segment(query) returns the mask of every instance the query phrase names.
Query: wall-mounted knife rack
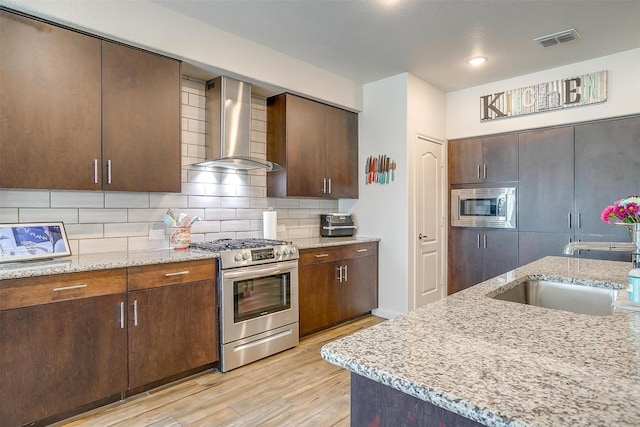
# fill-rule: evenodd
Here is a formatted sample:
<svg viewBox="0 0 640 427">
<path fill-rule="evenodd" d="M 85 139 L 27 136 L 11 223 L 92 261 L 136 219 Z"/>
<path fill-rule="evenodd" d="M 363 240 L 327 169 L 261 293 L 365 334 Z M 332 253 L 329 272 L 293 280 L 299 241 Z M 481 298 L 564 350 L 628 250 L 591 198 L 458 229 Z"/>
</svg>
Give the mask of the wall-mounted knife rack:
<svg viewBox="0 0 640 427">
<path fill-rule="evenodd" d="M 374 184 L 388 184 L 391 182 L 395 181 L 395 171 L 397 166 L 395 161 L 393 161 L 388 155 L 381 155 L 373 156 L 374 155 L 367 157 L 365 164 L 365 185 Z"/>
</svg>

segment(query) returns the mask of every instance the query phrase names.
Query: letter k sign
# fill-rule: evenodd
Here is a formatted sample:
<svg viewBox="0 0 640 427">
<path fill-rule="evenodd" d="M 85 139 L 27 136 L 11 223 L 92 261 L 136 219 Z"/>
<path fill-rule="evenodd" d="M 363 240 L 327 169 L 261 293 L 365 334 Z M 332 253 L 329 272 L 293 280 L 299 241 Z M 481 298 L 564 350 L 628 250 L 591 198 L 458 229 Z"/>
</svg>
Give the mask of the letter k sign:
<svg viewBox="0 0 640 427">
<path fill-rule="evenodd" d="M 492 100 L 490 102 L 491 95 L 482 96 L 481 99 L 482 111 L 482 115 L 481 120 L 489 120 L 495 118 L 506 117 L 506 114 L 499 110 L 494 104 L 500 99 L 504 92 L 494 93 Z M 489 109 L 495 114 L 495 117 L 489 117 Z"/>
</svg>

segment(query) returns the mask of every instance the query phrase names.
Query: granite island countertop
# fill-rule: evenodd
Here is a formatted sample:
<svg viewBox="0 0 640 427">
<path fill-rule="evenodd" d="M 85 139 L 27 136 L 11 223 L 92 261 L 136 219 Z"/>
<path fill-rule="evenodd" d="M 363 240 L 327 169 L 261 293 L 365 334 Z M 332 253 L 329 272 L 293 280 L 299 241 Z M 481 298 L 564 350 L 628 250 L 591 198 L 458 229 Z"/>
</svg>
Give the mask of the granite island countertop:
<svg viewBox="0 0 640 427">
<path fill-rule="evenodd" d="M 122 252 L 117 252 L 76 255 L 39 261 L 21 262 L 0 264 L 0 280 L 42 276 L 56 274 L 61 274 L 148 265 L 203 259 L 214 259 L 219 257 L 219 253 L 194 250 L 177 251 L 170 249 L 157 249 Z M 359 237 L 347 237 L 316 238 L 296 239 L 292 241 L 299 249 L 305 249 L 379 241 L 379 238 Z"/>
<path fill-rule="evenodd" d="M 620 288 L 618 301 L 627 300 L 626 285 L 630 263 L 556 257 L 547 257 L 457 293 L 435 303 L 325 345 L 320 352 L 324 359 L 360 375 L 488 426 L 640 426 L 640 312 L 616 310 L 612 316 L 598 316 L 579 314 L 487 298 L 529 278 L 561 280 L 596 286 Z"/>
</svg>

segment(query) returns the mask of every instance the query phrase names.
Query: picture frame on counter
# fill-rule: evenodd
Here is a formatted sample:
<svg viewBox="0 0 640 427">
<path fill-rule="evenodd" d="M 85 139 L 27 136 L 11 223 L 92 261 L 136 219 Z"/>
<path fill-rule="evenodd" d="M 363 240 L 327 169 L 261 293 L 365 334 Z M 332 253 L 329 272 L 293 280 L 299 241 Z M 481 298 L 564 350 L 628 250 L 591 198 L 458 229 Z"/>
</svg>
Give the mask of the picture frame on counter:
<svg viewBox="0 0 640 427">
<path fill-rule="evenodd" d="M 38 260 L 69 256 L 71 252 L 66 232 L 62 222 L 40 222 L 38 223 L 16 223 L 0 224 L 0 263 Z"/>
</svg>

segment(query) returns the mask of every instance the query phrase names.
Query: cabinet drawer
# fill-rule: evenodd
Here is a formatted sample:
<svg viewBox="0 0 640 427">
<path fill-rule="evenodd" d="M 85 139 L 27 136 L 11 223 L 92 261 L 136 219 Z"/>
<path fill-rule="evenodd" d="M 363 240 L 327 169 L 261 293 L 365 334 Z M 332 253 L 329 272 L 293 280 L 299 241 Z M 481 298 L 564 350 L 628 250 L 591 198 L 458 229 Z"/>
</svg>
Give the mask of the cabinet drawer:
<svg viewBox="0 0 640 427">
<path fill-rule="evenodd" d="M 5 280 L 0 281 L 0 310 L 32 306 L 50 303 L 125 292 L 126 288 L 126 269 L 115 269 L 113 270 L 102 270 L 87 272 Z"/>
<path fill-rule="evenodd" d="M 128 267 L 128 290 L 138 290 L 203 280 L 213 280 L 215 277 L 215 260 L 209 258 L 209 260 L 180 262 L 165 264 L 158 264 L 146 266 Z"/>
<path fill-rule="evenodd" d="M 341 259 L 341 249 L 340 245 L 335 247 L 329 247 L 313 249 L 306 249 L 300 250 L 300 254 L 299 263 L 301 266 L 319 263 L 336 261 Z"/>
<path fill-rule="evenodd" d="M 360 257 L 377 255 L 377 242 L 372 242 L 370 243 L 366 243 L 354 244 L 346 245 L 342 247 L 342 258 L 345 259 L 358 258 Z"/>
</svg>

